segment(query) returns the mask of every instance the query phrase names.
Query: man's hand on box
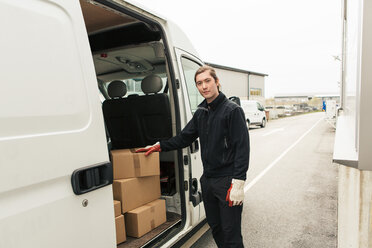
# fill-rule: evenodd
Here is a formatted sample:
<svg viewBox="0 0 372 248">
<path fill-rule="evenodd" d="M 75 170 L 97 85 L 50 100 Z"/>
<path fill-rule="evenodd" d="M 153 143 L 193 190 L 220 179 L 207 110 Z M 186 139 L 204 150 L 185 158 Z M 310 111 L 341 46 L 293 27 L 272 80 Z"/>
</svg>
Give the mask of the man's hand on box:
<svg viewBox="0 0 372 248">
<path fill-rule="evenodd" d="M 136 150 L 136 153 L 141 152 L 146 152 L 145 155 L 146 156 L 147 156 L 154 152 L 161 152 L 161 150 L 160 143 L 158 142 L 154 144 L 155 145 L 144 147 L 146 148 L 141 148 Z"/>
</svg>

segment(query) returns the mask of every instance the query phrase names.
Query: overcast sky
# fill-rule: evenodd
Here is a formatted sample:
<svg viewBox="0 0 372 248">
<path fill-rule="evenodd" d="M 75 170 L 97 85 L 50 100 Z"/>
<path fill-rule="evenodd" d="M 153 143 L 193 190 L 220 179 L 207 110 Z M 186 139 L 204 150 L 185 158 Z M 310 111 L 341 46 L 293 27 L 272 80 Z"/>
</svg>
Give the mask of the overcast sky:
<svg viewBox="0 0 372 248">
<path fill-rule="evenodd" d="M 195 0 L 182 1 L 166 0 L 136 0 L 145 6 L 178 24 L 190 39 L 203 61 L 246 70 L 269 74 L 266 80 L 266 97 L 287 94 L 320 94 L 339 93 L 340 69 L 340 62 L 332 56 L 340 56 L 341 50 L 341 0 L 233 0 L 229 1 Z"/>
</svg>

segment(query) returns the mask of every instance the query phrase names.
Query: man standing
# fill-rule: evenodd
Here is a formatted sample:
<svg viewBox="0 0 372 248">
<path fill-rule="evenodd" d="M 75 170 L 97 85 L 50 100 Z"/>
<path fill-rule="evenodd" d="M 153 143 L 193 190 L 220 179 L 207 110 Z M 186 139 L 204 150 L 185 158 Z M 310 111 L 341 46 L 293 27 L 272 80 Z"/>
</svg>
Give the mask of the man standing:
<svg viewBox="0 0 372 248">
<path fill-rule="evenodd" d="M 244 199 L 244 183 L 246 179 L 246 173 L 248 169 L 250 148 L 249 141 L 249 136 L 243 109 L 231 101 L 229 101 L 223 93 L 219 91 L 220 83 L 215 71 L 212 67 L 206 66 L 202 66 L 195 72 L 195 78 L 196 86 L 201 94 L 205 99 L 199 106 L 193 117 L 183 130 L 176 136 L 168 140 L 159 142 L 152 146 L 137 150 L 137 152 L 146 152 L 146 156 L 155 151 L 168 151 L 183 148 L 189 146 L 199 137 L 201 145 L 201 154 L 203 165 L 203 174 L 200 180 L 207 221 L 212 230 L 212 233 L 215 241 L 220 248 L 231 247 L 243 247 L 241 231 L 241 224 L 242 206 Z"/>
</svg>

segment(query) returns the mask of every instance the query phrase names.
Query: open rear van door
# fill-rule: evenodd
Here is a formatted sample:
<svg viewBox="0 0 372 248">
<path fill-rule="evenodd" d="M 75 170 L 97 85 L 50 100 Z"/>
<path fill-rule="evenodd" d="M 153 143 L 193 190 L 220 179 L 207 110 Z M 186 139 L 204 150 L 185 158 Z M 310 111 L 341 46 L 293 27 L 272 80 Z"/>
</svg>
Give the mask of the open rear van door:
<svg viewBox="0 0 372 248">
<path fill-rule="evenodd" d="M 184 103 L 187 122 L 191 120 L 194 112 L 196 111 L 197 105 L 205 99 L 199 94 L 194 81 L 194 76 L 197 69 L 204 64 L 201 60 L 189 53 L 181 49 L 175 48 L 177 59 L 178 68 L 180 72 L 180 81 L 184 97 Z M 189 205 L 191 210 L 191 214 L 192 225 L 195 225 L 205 218 L 205 212 L 202 200 L 202 195 L 201 191 L 200 178 L 203 173 L 199 143 L 200 143 L 198 138 L 188 150 L 188 154 L 184 155 L 184 159 L 188 163 L 189 185 Z"/>
<path fill-rule="evenodd" d="M 8 248 L 29 247 L 47 248 L 86 247 L 93 248 L 116 247 L 115 226 L 110 178 L 112 174 L 107 151 L 105 133 L 93 63 L 86 31 L 79 1 L 17 1 L 5 0 L 0 2 L 0 23 L 2 34 L 0 44 L 3 49 L 1 62 L 0 124 L 0 247 Z"/>
</svg>

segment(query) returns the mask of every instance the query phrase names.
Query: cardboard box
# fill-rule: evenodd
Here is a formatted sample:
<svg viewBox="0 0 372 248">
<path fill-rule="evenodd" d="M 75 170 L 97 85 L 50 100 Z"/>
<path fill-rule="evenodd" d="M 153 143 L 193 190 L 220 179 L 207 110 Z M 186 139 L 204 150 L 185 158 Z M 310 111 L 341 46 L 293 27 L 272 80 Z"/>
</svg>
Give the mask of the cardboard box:
<svg viewBox="0 0 372 248">
<path fill-rule="evenodd" d="M 122 149 L 118 150 L 112 150 L 111 155 L 113 166 L 113 173 L 114 179 L 123 179 L 137 177 L 143 177 L 147 176 L 160 175 L 160 170 L 159 153 L 155 152 L 149 155 L 150 156 L 145 156 L 145 153 L 135 153 L 135 149 Z"/>
<path fill-rule="evenodd" d="M 114 207 L 115 217 L 119 217 L 117 216 L 121 215 L 121 202 L 116 200 L 114 200 Z"/>
<path fill-rule="evenodd" d="M 116 236 L 117 244 L 119 244 L 125 241 L 126 241 L 126 233 L 124 217 L 123 215 L 119 215 L 118 217 L 115 217 L 116 232 Z"/>
<path fill-rule="evenodd" d="M 127 212 L 159 198 L 161 194 L 160 191 L 160 176 L 150 176 L 146 177 L 134 178 L 126 179 L 114 180 L 113 185 L 113 189 L 114 199 L 120 201 L 122 206 L 122 214 Z"/>
<path fill-rule="evenodd" d="M 165 200 L 159 199 L 152 202 L 130 211 L 125 214 L 125 223 L 128 236 L 136 237 L 138 238 L 149 232 L 155 228 L 166 222 L 166 211 Z"/>
</svg>

